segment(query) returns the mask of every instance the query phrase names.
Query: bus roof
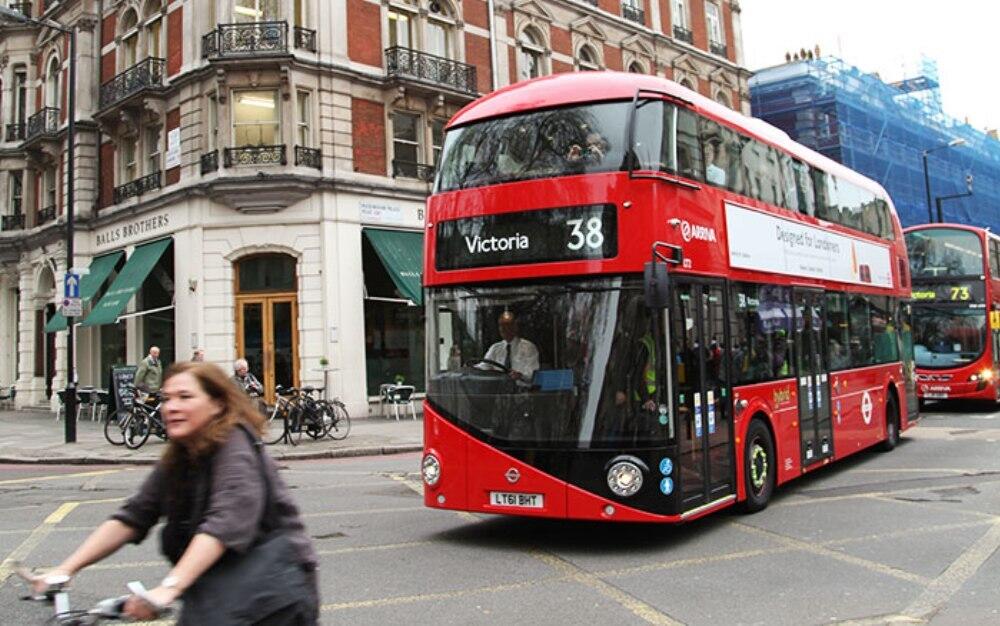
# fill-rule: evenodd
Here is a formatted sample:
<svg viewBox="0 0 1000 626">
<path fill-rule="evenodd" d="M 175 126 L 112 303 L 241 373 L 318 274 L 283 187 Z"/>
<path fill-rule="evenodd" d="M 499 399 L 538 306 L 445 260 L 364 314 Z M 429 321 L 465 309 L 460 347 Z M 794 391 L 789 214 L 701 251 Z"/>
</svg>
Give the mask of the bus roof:
<svg viewBox="0 0 1000 626">
<path fill-rule="evenodd" d="M 938 229 L 963 230 L 986 236 L 987 238 L 1000 239 L 1000 234 L 994 233 L 987 227 L 956 223 L 927 223 L 923 224 L 913 225 L 903 229 L 904 234 L 921 230 Z"/>
<path fill-rule="evenodd" d="M 458 112 L 448 124 L 448 129 L 484 120 L 533 110 L 593 102 L 598 99 L 593 94 L 600 94 L 600 101 L 633 99 L 638 89 L 656 91 L 692 104 L 695 110 L 709 115 L 756 138 L 762 139 L 808 164 L 843 178 L 874 193 L 879 197 L 891 202 L 885 189 L 876 182 L 794 141 L 783 131 L 762 120 L 743 115 L 673 81 L 660 77 L 634 73 L 606 71 L 588 71 L 551 75 L 517 83 L 497 90 L 471 103 Z"/>
</svg>

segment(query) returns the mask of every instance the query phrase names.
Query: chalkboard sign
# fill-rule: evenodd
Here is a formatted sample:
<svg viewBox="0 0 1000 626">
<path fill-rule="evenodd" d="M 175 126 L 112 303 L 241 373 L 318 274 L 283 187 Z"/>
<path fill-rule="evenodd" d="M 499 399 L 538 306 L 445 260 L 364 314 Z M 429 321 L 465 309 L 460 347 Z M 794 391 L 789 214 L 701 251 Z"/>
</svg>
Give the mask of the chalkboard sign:
<svg viewBox="0 0 1000 626">
<path fill-rule="evenodd" d="M 111 392 L 115 405 L 116 410 L 118 411 L 131 409 L 134 399 L 133 393 L 129 390 L 129 386 L 133 385 L 137 366 L 132 365 L 111 368 L 110 373 L 110 382 L 108 388 Z"/>
</svg>

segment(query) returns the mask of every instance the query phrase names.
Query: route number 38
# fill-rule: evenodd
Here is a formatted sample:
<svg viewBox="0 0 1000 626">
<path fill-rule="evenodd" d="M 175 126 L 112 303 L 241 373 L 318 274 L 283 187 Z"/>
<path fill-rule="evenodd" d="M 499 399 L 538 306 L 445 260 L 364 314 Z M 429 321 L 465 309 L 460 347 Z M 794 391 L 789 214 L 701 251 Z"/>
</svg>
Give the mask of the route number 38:
<svg viewBox="0 0 1000 626">
<path fill-rule="evenodd" d="M 586 247 L 592 249 L 600 249 L 604 243 L 604 236 L 602 230 L 602 220 L 598 217 L 593 217 L 585 221 L 582 219 L 575 219 L 567 220 L 567 225 L 571 227 L 570 240 L 567 244 L 568 249 L 574 251 L 578 251 Z"/>
</svg>

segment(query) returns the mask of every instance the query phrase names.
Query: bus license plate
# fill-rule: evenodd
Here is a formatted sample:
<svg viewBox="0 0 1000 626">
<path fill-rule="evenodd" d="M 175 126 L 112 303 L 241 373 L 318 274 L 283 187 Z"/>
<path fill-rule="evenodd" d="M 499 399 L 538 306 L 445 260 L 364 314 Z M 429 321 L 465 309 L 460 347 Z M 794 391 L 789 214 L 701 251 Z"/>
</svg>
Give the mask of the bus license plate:
<svg viewBox="0 0 1000 626">
<path fill-rule="evenodd" d="M 936 392 L 931 393 L 925 392 L 923 395 L 925 399 L 946 399 L 949 397 L 948 393 Z"/>
<path fill-rule="evenodd" d="M 544 498 L 543 494 L 534 494 L 503 492 L 490 492 L 491 506 L 506 507 L 537 508 L 543 508 L 544 502 Z"/>
</svg>

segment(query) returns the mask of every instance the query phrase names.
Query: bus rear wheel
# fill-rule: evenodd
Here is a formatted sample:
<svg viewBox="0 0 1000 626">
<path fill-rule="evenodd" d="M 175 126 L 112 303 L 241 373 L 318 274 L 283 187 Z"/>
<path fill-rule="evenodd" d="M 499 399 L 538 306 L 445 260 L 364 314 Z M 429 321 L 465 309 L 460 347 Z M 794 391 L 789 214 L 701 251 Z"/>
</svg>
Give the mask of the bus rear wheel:
<svg viewBox="0 0 1000 626">
<path fill-rule="evenodd" d="M 900 418 L 898 404 L 894 395 L 889 395 L 886 404 L 886 437 L 879 445 L 879 451 L 888 452 L 892 450 L 898 445 L 900 436 L 899 429 Z"/>
<path fill-rule="evenodd" d="M 751 421 L 747 431 L 744 455 L 744 472 L 747 496 L 741 506 L 744 513 L 754 513 L 765 508 L 768 504 L 775 487 L 777 468 L 773 441 L 767 428 L 760 419 L 756 418 Z"/>
</svg>

